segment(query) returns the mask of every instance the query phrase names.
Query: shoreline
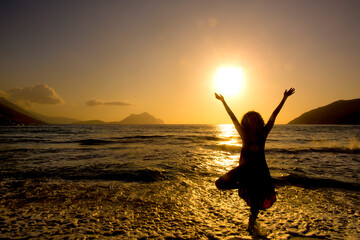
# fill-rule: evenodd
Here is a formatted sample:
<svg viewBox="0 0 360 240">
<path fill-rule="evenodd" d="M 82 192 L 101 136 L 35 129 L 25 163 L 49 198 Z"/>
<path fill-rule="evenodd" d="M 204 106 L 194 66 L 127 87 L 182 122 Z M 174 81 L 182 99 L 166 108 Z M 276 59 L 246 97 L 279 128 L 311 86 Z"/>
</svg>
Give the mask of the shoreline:
<svg viewBox="0 0 360 240">
<path fill-rule="evenodd" d="M 191 185 L 187 181 L 177 183 L 164 181 L 156 184 L 147 184 L 112 182 L 58 181 L 36 182 L 30 180 L 22 182 L 1 184 L 0 219 L 0 238 L 38 238 L 47 239 L 70 237 L 101 239 L 231 239 L 252 239 L 246 230 L 249 209 L 233 190 L 223 193 L 215 189 L 211 183 L 202 183 L 197 186 Z M 360 236 L 356 229 L 356 223 L 360 212 L 356 204 L 352 212 L 335 202 L 326 208 L 321 205 L 323 200 L 332 195 L 323 196 L 322 190 L 311 190 L 293 186 L 286 186 L 278 189 L 278 198 L 273 207 L 260 213 L 258 221 L 263 228 L 270 233 L 268 239 L 294 239 L 292 240 L 336 239 L 346 232 L 355 236 Z M 347 213 L 346 222 L 334 224 L 335 219 L 330 218 L 335 214 Z M 348 231 L 349 223 L 353 224 L 355 228 L 352 233 Z M 359 195 L 348 193 L 350 198 Z M 352 200 L 359 204 L 359 198 Z"/>
</svg>

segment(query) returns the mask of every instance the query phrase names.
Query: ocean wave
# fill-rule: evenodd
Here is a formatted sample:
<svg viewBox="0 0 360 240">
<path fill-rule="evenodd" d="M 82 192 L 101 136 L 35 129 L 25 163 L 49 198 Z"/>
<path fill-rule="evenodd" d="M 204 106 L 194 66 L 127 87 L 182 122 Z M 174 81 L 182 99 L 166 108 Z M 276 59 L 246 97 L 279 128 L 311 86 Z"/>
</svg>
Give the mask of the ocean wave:
<svg viewBox="0 0 360 240">
<path fill-rule="evenodd" d="M 267 147 L 266 152 L 273 153 L 285 153 L 289 154 L 306 153 L 320 152 L 321 153 L 341 153 L 356 154 L 360 153 L 360 148 L 356 148 L 338 147 L 320 147 L 318 148 L 301 148 L 297 149 L 291 148 L 287 149 L 283 148 L 268 148 Z"/>
<path fill-rule="evenodd" d="M 5 144 L 23 143 L 48 143 L 49 141 L 50 140 L 46 139 L 39 137 L 28 137 L 30 138 L 16 137 L 10 138 L 2 137 L 1 140 L 2 143 Z"/>
<path fill-rule="evenodd" d="M 77 176 L 81 179 L 106 180 L 112 180 L 128 182 L 140 182 L 149 183 L 159 181 L 167 180 L 168 178 L 163 171 L 151 169 L 137 169 L 139 170 L 109 171 L 104 171 L 98 172 L 93 175 L 92 174 L 88 175 L 84 174 L 84 175 Z M 77 179 L 76 177 L 74 178 Z"/>
<path fill-rule="evenodd" d="M 63 143 L 77 143 L 81 145 L 103 145 L 107 144 L 126 143 L 152 142 L 160 142 L 163 144 L 171 144 L 175 142 L 181 142 L 185 143 L 186 142 L 195 143 L 211 141 L 221 141 L 225 140 L 222 138 L 206 135 L 207 136 L 191 135 L 135 135 L 129 136 L 110 138 L 102 139 L 94 139 L 92 138 L 66 142 Z"/>
<path fill-rule="evenodd" d="M 360 184 L 352 182 L 345 182 L 332 179 L 322 178 L 318 178 L 310 177 L 303 175 L 291 173 L 292 174 L 286 175 L 288 176 L 274 177 L 273 180 L 276 186 L 277 185 L 291 185 L 300 186 L 306 188 L 331 188 L 342 189 L 360 191 Z"/>
<path fill-rule="evenodd" d="M 106 139 L 91 139 L 93 138 L 88 139 L 84 139 L 68 142 L 69 143 L 77 143 L 81 145 L 90 145 L 88 146 L 95 145 L 104 145 L 122 143 L 134 143 L 139 142 L 142 140 L 149 140 L 158 138 L 162 138 L 162 136 L 125 136 L 127 137 L 122 137 Z"/>
<path fill-rule="evenodd" d="M 61 168 L 54 171 L 49 170 L 47 171 L 42 171 L 41 169 L 33 170 L 25 170 L 17 172 L 4 172 L 0 173 L 0 179 L 44 179 L 42 178 L 51 179 L 80 180 L 99 180 L 110 181 L 137 182 L 149 183 L 159 181 L 168 180 L 169 178 L 165 171 L 154 169 L 149 169 L 149 168 L 133 170 L 117 169 L 112 170 L 96 169 L 89 168 L 80 170 L 73 168 L 67 168 L 69 167 L 61 169 Z"/>
<path fill-rule="evenodd" d="M 114 139 L 122 140 L 127 139 L 152 139 L 167 138 L 172 136 L 174 135 L 136 135 L 132 136 L 129 136 L 113 138 Z"/>
<path fill-rule="evenodd" d="M 149 136 L 143 135 L 138 135 L 136 136 L 130 136 L 113 138 L 101 139 L 86 139 L 78 140 L 70 142 L 71 143 L 77 143 L 84 146 L 89 145 L 89 146 L 94 145 L 99 145 L 118 144 L 134 143 L 149 142 L 154 142 L 158 141 L 167 142 L 162 140 L 169 137 L 168 136 L 154 135 Z"/>
<path fill-rule="evenodd" d="M 101 145 L 113 143 L 113 141 L 98 139 L 85 139 L 76 141 L 75 142 L 80 144 L 81 145 Z"/>
<path fill-rule="evenodd" d="M 242 146 L 227 144 L 221 144 L 217 145 L 211 147 L 217 150 L 229 152 L 234 153 L 240 153 L 241 147 Z"/>
<path fill-rule="evenodd" d="M 360 152 L 360 148 L 356 148 L 336 147 L 320 147 L 318 148 L 297 148 L 299 149 L 293 148 L 266 148 L 265 151 L 267 153 L 278 153 L 291 154 L 312 153 L 316 152 L 321 153 L 338 153 L 355 154 L 359 154 Z M 241 146 L 237 145 L 229 144 L 220 144 L 216 145 L 207 145 L 211 148 L 216 149 L 214 150 L 226 151 L 232 153 L 239 153 L 241 150 Z"/>
</svg>

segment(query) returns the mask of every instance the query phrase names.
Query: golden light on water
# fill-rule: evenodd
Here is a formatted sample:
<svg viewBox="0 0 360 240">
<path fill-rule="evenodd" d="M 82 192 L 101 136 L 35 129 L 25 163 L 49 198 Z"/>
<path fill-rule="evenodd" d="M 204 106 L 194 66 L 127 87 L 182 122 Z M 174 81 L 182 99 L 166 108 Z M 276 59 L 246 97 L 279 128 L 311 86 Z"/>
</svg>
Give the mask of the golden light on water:
<svg viewBox="0 0 360 240">
<path fill-rule="evenodd" d="M 218 69 L 215 74 L 214 80 L 215 90 L 216 92 L 225 96 L 232 96 L 237 94 L 241 91 L 244 86 L 244 72 L 242 68 L 241 67 L 223 66 Z"/>
<path fill-rule="evenodd" d="M 218 125 L 218 134 L 217 136 L 224 140 L 219 142 L 218 147 L 223 150 L 216 153 L 217 157 L 215 158 L 214 165 L 218 166 L 219 169 L 225 169 L 229 170 L 236 166 L 239 160 L 239 156 L 240 150 L 242 145 L 237 132 L 232 124 L 220 124 L 222 125 Z M 233 150 L 236 149 L 236 151 Z"/>
<path fill-rule="evenodd" d="M 240 141 L 238 134 L 232 124 L 220 124 L 222 125 L 218 125 L 219 129 L 219 137 L 226 139 L 227 140 L 220 143 L 222 145 L 226 145 L 237 146 L 240 148 L 241 145 L 239 141 Z"/>
<path fill-rule="evenodd" d="M 231 124 L 220 124 L 219 126 L 218 124 L 219 133 L 219 137 L 222 137 L 229 138 L 235 134 L 236 132 L 236 131 L 233 125 Z"/>
</svg>

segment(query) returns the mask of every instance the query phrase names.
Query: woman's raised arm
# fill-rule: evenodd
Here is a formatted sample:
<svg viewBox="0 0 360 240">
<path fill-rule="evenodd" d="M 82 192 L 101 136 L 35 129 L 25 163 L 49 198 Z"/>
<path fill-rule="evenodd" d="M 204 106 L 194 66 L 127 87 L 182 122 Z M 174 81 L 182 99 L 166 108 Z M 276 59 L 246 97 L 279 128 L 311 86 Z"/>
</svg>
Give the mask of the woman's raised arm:
<svg viewBox="0 0 360 240">
<path fill-rule="evenodd" d="M 243 134 L 243 131 L 241 126 L 238 120 L 232 111 L 227 104 L 224 98 L 220 93 L 220 95 L 216 93 L 215 94 L 216 99 L 220 100 L 223 104 L 233 123 L 240 136 L 244 135 Z"/>
<path fill-rule="evenodd" d="M 268 135 L 274 125 L 275 121 L 276 118 L 278 114 L 282 108 L 284 104 L 288 97 L 295 93 L 295 89 L 293 88 L 288 89 L 290 90 L 285 90 L 283 98 L 278 106 L 274 111 L 265 126 L 266 134 L 267 135 Z"/>
</svg>

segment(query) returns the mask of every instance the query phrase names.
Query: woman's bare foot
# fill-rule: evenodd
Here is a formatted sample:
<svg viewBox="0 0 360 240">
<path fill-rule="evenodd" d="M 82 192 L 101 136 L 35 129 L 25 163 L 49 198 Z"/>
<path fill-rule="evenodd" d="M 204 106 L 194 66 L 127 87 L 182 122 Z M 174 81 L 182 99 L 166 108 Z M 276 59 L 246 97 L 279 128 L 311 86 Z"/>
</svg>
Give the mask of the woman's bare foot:
<svg viewBox="0 0 360 240">
<path fill-rule="evenodd" d="M 250 216 L 248 227 L 248 229 L 247 229 L 250 234 L 255 237 L 262 238 L 266 239 L 266 238 L 268 234 L 267 232 L 261 229 L 259 223 L 255 220 L 251 219 L 251 217 Z"/>
</svg>

